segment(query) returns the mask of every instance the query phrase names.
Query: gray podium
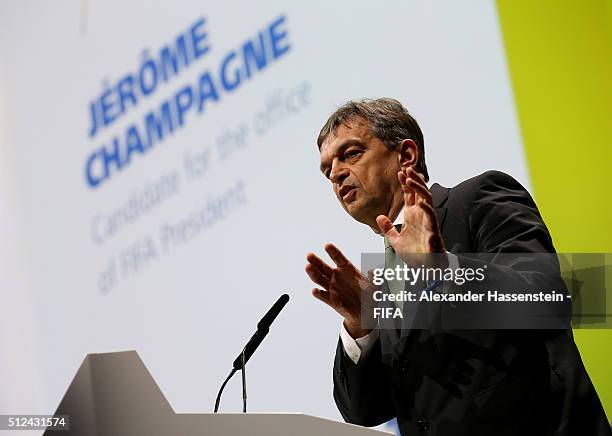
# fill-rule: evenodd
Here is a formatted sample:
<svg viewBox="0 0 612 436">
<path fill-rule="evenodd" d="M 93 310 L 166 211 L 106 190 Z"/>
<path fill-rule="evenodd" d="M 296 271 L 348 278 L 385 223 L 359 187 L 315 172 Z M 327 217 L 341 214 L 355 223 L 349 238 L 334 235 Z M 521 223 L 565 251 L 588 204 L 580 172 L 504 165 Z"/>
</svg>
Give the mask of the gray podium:
<svg viewBox="0 0 612 436">
<path fill-rule="evenodd" d="M 276 414 L 176 414 L 136 352 L 123 352 L 87 355 L 58 407 L 56 415 L 70 415 L 70 429 L 61 431 L 46 430 L 44 436 L 142 436 L 196 435 L 217 436 L 246 435 L 260 436 L 301 435 L 373 436 L 393 434 L 296 413 Z"/>
</svg>

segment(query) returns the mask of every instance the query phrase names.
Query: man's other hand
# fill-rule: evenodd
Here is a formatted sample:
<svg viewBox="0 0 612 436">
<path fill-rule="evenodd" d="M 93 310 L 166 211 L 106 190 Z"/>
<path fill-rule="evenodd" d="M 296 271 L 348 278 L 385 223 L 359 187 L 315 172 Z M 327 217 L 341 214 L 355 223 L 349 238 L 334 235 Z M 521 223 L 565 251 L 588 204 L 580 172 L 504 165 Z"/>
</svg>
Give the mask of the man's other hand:
<svg viewBox="0 0 612 436">
<path fill-rule="evenodd" d="M 372 297 L 374 286 L 369 279 L 362 274 L 344 255 L 339 249 L 332 244 L 325 244 L 325 250 L 336 265 L 334 269 L 312 252 L 307 255 L 307 264 L 305 270 L 311 280 L 324 289 L 315 288 L 312 292 L 313 296 L 331 307 L 344 317 L 344 325 L 349 334 L 355 339 L 367 335 L 371 330 L 363 327 L 361 322 L 362 304 L 372 307 Z M 362 296 L 365 296 L 365 301 L 362 301 Z"/>
<path fill-rule="evenodd" d="M 388 239 L 396 253 L 408 264 L 422 263 L 426 258 L 418 255 L 424 253 L 442 253 L 446 251 L 444 243 L 438 224 L 437 219 L 432 203 L 432 196 L 422 176 L 411 167 L 397 173 L 403 191 L 404 203 L 404 222 L 399 233 L 390 220 L 386 215 L 381 215 L 376 218 L 377 223 L 381 231 Z"/>
</svg>

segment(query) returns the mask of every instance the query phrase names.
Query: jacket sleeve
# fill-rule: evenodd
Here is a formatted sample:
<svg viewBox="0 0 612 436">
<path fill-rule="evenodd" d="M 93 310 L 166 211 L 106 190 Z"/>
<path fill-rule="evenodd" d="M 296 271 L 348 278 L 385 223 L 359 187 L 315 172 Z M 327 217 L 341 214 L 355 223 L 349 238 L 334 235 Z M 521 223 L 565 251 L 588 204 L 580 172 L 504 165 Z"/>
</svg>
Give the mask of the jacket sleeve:
<svg viewBox="0 0 612 436">
<path fill-rule="evenodd" d="M 379 344 L 377 343 L 366 357 L 360 359 L 358 364 L 354 364 L 345 352 L 340 339 L 337 346 L 333 369 L 334 399 L 341 414 L 346 422 L 364 426 L 376 426 L 388 421 L 393 418 L 395 414 L 392 403 L 391 392 L 385 371 L 382 367 Z"/>
</svg>

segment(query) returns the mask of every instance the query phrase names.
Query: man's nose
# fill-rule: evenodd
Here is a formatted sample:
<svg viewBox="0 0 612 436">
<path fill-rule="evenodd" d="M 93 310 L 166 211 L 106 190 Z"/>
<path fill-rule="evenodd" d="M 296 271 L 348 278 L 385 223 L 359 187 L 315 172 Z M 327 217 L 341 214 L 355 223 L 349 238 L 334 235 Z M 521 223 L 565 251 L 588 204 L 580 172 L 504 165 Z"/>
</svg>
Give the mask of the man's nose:
<svg viewBox="0 0 612 436">
<path fill-rule="evenodd" d="M 334 164 L 333 163 L 332 168 L 330 174 L 330 179 L 332 183 L 336 184 L 341 185 L 346 178 L 348 177 L 349 173 L 348 169 L 342 165 Z"/>
</svg>

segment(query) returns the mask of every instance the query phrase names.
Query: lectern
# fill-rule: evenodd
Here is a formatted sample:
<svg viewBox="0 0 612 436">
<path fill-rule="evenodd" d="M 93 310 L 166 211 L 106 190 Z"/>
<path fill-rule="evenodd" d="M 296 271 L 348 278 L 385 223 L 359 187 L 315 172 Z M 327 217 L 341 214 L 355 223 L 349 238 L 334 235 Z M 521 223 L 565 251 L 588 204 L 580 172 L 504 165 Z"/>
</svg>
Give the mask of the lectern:
<svg viewBox="0 0 612 436">
<path fill-rule="evenodd" d="M 169 436 L 173 435 L 230 436 L 234 435 L 263 436 L 306 436 L 319 435 L 342 436 L 379 436 L 393 434 L 297 413 L 266 414 L 176 414 L 138 355 L 135 351 L 122 352 L 87 355 L 76 374 L 56 411 L 56 415 L 67 415 L 71 418 L 69 430 L 58 431 L 46 430 L 44 436 Z"/>
</svg>

